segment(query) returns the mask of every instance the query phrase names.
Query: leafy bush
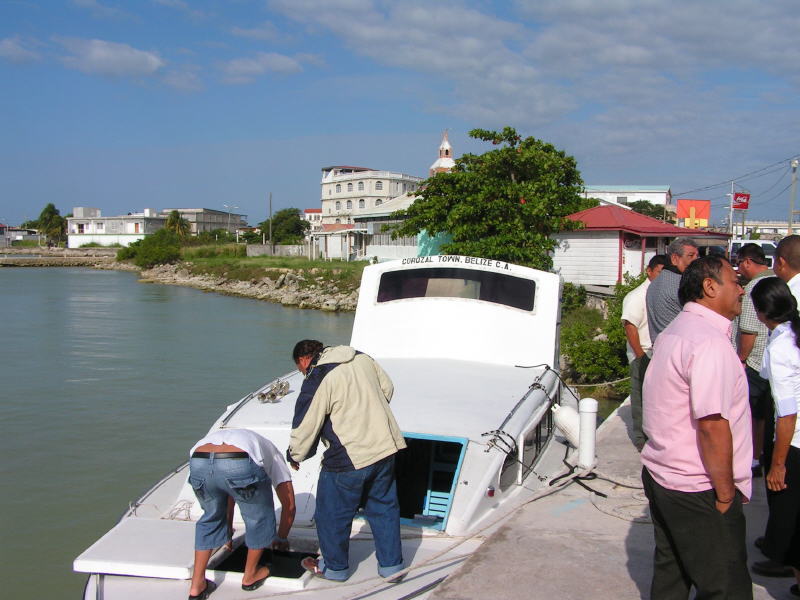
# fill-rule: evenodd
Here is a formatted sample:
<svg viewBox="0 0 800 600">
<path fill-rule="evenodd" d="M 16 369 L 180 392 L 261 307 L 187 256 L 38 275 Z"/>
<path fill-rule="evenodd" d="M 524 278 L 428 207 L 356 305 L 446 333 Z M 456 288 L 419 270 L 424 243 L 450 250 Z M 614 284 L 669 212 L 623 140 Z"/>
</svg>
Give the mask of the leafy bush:
<svg viewBox="0 0 800 600">
<path fill-rule="evenodd" d="M 635 277 L 626 275 L 624 282 L 615 286 L 614 295 L 607 300 L 608 316 L 604 321 L 598 310 L 583 307 L 566 310 L 562 320 L 561 339 L 561 350 L 568 358 L 574 378 L 582 382 L 601 382 L 619 379 L 628 376 L 628 366 L 626 352 L 626 339 L 621 320 L 623 298 L 644 280 L 645 274 Z"/>
<path fill-rule="evenodd" d="M 563 286 L 561 299 L 562 313 L 566 313 L 581 307 L 585 305 L 586 301 L 586 291 L 584 287 L 580 285 L 575 285 L 571 283 L 565 283 Z"/>
<path fill-rule="evenodd" d="M 176 233 L 162 229 L 152 234 L 147 236 L 141 240 L 134 242 L 127 247 L 118 250 L 116 261 L 132 260 L 138 267 L 149 268 L 155 265 L 176 262 L 180 257 L 180 244 Z"/>
</svg>

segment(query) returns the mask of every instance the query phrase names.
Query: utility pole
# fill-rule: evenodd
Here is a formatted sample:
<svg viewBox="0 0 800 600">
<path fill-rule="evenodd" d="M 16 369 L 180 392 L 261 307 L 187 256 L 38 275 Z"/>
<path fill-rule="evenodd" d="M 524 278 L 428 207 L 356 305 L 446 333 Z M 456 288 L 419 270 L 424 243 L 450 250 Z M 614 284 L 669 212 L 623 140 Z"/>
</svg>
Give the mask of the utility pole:
<svg viewBox="0 0 800 600">
<path fill-rule="evenodd" d="M 733 238 L 734 224 L 733 220 L 734 216 L 734 211 L 733 207 L 734 203 L 734 181 L 731 181 L 731 185 L 729 213 L 729 232 Z M 729 245 L 729 251 L 730 249 L 730 243 Z"/>
<path fill-rule="evenodd" d="M 793 159 L 791 162 L 792 176 L 791 183 L 790 206 L 789 217 L 787 231 L 787 235 L 793 235 L 793 218 L 795 213 L 795 209 L 797 189 L 797 177 L 798 159 Z"/>
<path fill-rule="evenodd" d="M 272 234 L 272 191 L 269 194 L 269 234 L 270 250 L 272 254 L 274 254 L 274 250 Z"/>
</svg>

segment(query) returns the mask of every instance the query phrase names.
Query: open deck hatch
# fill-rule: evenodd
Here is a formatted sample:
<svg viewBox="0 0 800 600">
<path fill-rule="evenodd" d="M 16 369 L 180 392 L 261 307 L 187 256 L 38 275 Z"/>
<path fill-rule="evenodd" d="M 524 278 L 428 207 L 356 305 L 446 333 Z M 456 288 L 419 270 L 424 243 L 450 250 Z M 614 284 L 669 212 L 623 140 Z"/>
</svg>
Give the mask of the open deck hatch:
<svg viewBox="0 0 800 600">
<path fill-rule="evenodd" d="M 401 524 L 445 530 L 456 488 L 458 478 L 468 439 L 460 438 L 410 433 L 403 433 L 408 447 L 397 455 L 396 466 L 396 474 L 401 520 Z"/>
</svg>

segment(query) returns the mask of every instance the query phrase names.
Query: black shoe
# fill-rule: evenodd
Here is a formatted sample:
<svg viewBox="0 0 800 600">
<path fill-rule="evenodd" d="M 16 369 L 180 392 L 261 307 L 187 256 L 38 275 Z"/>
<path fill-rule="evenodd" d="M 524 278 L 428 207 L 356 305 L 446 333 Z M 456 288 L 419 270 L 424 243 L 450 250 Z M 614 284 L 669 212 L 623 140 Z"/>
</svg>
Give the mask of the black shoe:
<svg viewBox="0 0 800 600">
<path fill-rule="evenodd" d="M 257 580 L 250 584 L 242 584 L 242 590 L 247 591 L 253 591 L 261 587 L 265 582 L 265 581 L 269 575 L 264 577 L 264 578 Z"/>
<path fill-rule="evenodd" d="M 211 580 L 206 580 L 206 587 L 200 594 L 196 595 L 189 595 L 189 600 L 206 600 L 210 595 L 218 586 Z"/>
<path fill-rule="evenodd" d="M 797 584 L 793 584 L 789 589 L 790 594 L 800 597 L 800 588 Z"/>
<path fill-rule="evenodd" d="M 764 536 L 760 536 L 754 540 L 754 546 L 758 549 L 762 551 L 763 551 L 764 546 L 765 542 L 765 538 Z"/>
<path fill-rule="evenodd" d="M 770 559 L 756 562 L 750 566 L 753 572 L 759 575 L 767 577 L 793 577 L 794 573 L 791 567 L 786 566 Z"/>
</svg>

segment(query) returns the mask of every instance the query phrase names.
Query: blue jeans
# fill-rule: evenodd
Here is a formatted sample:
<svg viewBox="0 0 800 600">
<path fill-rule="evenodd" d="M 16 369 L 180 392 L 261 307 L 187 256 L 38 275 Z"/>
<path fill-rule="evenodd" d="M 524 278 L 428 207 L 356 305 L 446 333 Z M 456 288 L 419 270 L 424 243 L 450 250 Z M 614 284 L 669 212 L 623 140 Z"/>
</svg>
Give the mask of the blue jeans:
<svg viewBox="0 0 800 600">
<path fill-rule="evenodd" d="M 336 472 L 321 470 L 319 477 L 316 502 L 315 518 L 322 557 L 319 566 L 327 579 L 343 581 L 349 578 L 349 544 L 353 518 L 364 499 L 365 515 L 371 528 L 375 545 L 379 574 L 383 577 L 388 577 L 404 569 L 400 536 L 399 505 L 394 470 L 394 454 L 376 463 L 354 471 Z"/>
<path fill-rule="evenodd" d="M 205 550 L 217 548 L 227 543 L 229 537 L 227 529 L 227 506 L 229 495 L 235 500 L 245 524 L 245 542 L 249 549 L 267 548 L 275 536 L 276 524 L 271 482 L 265 471 L 249 458 L 190 458 L 189 482 L 204 511 L 196 525 L 195 536 L 195 550 Z"/>
</svg>

